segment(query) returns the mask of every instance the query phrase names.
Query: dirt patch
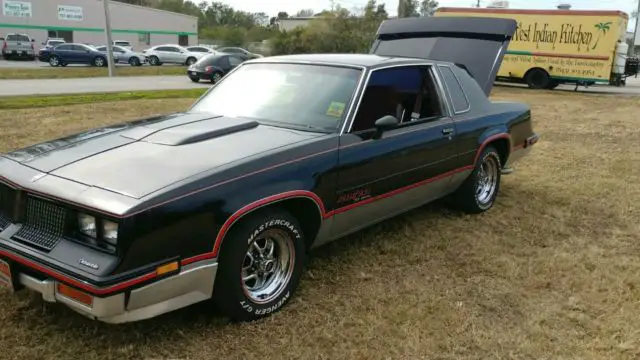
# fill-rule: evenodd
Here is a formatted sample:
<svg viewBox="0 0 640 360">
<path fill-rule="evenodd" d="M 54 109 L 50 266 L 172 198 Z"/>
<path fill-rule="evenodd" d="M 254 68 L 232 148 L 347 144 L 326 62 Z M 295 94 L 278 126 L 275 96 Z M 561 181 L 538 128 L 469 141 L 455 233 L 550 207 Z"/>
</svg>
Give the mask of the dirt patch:
<svg viewBox="0 0 640 360">
<path fill-rule="evenodd" d="M 16 298 L 0 293 L 0 350 L 5 358 L 50 358 L 117 359 L 121 358 L 324 359 L 482 359 L 505 358 L 532 359 L 597 359 L 638 358 L 640 354 L 640 249 L 640 151 L 638 144 L 640 98 L 618 98 L 611 96 L 496 88 L 492 99 L 528 102 L 532 107 L 535 129 L 542 137 L 532 152 L 504 181 L 496 208 L 479 216 L 464 216 L 438 204 L 430 205 L 316 250 L 296 295 L 285 309 L 266 320 L 249 324 L 230 324 L 209 310 L 206 303 L 136 324 L 112 326 L 89 321 L 61 306 L 43 305 L 24 293 Z M 84 105 L 21 111 L 0 111 L 1 151 L 100 125 L 186 108 L 190 100 L 158 100 Z"/>
</svg>

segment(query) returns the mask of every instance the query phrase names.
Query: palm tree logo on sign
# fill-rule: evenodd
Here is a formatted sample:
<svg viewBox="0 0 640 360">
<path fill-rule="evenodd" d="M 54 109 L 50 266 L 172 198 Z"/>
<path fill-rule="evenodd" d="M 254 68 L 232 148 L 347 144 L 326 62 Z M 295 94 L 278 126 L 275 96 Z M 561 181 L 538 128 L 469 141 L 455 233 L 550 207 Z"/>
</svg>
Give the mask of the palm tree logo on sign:
<svg viewBox="0 0 640 360">
<path fill-rule="evenodd" d="M 592 50 L 596 48 L 601 37 L 601 35 L 605 35 L 606 36 L 607 31 L 611 30 L 610 29 L 610 24 L 611 26 L 612 22 L 608 22 L 604 23 L 602 22 L 595 25 L 593 26 L 597 29 L 598 33 L 598 36 L 594 45 L 592 48 Z"/>
</svg>

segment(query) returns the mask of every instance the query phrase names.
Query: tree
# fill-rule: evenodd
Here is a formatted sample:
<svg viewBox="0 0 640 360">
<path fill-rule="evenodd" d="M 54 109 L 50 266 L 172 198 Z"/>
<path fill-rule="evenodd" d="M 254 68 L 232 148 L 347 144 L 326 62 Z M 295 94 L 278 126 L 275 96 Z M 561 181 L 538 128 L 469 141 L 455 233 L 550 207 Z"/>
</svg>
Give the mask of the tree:
<svg viewBox="0 0 640 360">
<path fill-rule="evenodd" d="M 365 18 L 376 19 L 386 19 L 388 16 L 384 3 L 380 4 L 377 4 L 377 0 L 369 0 L 365 6 L 364 10 L 364 14 Z"/>
<path fill-rule="evenodd" d="M 420 7 L 420 14 L 423 16 L 433 16 L 435 12 L 439 5 L 438 1 L 432 0 L 422 0 Z"/>
<path fill-rule="evenodd" d="M 296 17 L 311 17 L 315 14 L 314 13 L 313 9 L 302 9 L 297 12 Z"/>
<path fill-rule="evenodd" d="M 399 0 L 398 7 L 398 16 L 399 18 L 406 17 L 414 17 L 419 16 L 418 7 L 418 0 Z"/>
</svg>

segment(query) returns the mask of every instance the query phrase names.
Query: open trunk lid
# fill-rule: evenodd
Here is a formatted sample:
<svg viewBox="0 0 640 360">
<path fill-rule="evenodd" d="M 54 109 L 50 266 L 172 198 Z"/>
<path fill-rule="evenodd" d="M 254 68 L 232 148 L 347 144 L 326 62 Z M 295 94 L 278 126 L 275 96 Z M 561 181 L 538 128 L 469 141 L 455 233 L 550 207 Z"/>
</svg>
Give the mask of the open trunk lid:
<svg viewBox="0 0 640 360">
<path fill-rule="evenodd" d="M 386 20 L 380 26 L 370 52 L 382 56 L 410 57 L 452 62 L 464 66 L 479 84 L 487 96 L 491 93 L 492 87 L 510 41 L 517 28 L 517 22 L 512 19 L 477 17 L 412 17 Z"/>
</svg>

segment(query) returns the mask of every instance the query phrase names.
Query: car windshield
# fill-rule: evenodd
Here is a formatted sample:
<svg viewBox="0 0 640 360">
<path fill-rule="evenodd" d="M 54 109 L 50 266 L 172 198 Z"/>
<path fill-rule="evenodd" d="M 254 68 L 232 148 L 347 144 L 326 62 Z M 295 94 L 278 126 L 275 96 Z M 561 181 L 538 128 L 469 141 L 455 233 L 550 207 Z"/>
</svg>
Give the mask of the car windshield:
<svg viewBox="0 0 640 360">
<path fill-rule="evenodd" d="M 358 69 L 342 67 L 300 64 L 285 64 L 268 63 L 264 64 L 246 64 L 214 86 L 209 93 L 192 106 L 191 111 L 212 113 L 225 116 L 251 118 L 271 125 L 325 132 L 335 132 L 343 119 L 362 72 Z"/>
</svg>

